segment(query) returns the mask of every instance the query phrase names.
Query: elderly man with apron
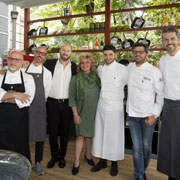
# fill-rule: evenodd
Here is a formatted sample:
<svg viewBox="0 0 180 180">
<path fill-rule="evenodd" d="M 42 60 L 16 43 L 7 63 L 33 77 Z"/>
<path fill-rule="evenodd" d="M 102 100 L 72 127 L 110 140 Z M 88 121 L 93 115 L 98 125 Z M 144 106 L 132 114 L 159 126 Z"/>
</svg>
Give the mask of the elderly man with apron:
<svg viewBox="0 0 180 180">
<path fill-rule="evenodd" d="M 35 90 L 35 86 L 33 78 L 29 75 L 22 72 L 20 69 L 23 63 L 23 55 L 17 51 L 14 51 L 9 54 L 8 60 L 8 71 L 4 75 L 0 75 L 0 82 L 1 86 L 0 91 L 0 135 L 0 149 L 11 150 L 19 153 L 25 156 L 30 160 L 30 155 L 28 139 L 29 126 L 28 123 L 28 110 L 31 103 L 34 97 Z"/>
<path fill-rule="evenodd" d="M 27 73 L 33 76 L 36 86 L 36 90 L 34 99 L 29 109 L 29 142 L 36 142 L 35 159 L 35 168 L 36 172 L 38 175 L 42 175 L 44 173 L 43 168 L 41 164 L 43 157 L 44 139 L 46 138 L 46 99 L 48 96 L 50 91 L 52 80 L 52 76 L 50 71 L 45 68 L 42 64 L 45 59 L 46 61 L 47 52 L 46 48 L 42 46 L 39 46 L 36 50 L 34 54 L 34 61 L 30 64 L 26 70 L 26 74 Z"/>
<path fill-rule="evenodd" d="M 125 81 L 126 83 L 127 72 L 126 67 L 120 64 L 115 61 L 116 55 L 116 50 L 114 46 L 110 45 L 106 45 L 103 50 L 104 60 L 105 64 L 98 67 L 98 74 L 101 80 L 101 90 L 97 110 L 95 122 L 95 132 L 92 149 L 92 154 L 97 157 L 101 158 L 99 162 L 91 170 L 92 172 L 96 172 L 103 168 L 107 168 L 107 159 L 112 161 L 110 173 L 112 176 L 116 176 L 118 172 L 118 168 L 117 161 L 124 159 L 124 111 L 123 107 L 124 91 Z"/>
</svg>

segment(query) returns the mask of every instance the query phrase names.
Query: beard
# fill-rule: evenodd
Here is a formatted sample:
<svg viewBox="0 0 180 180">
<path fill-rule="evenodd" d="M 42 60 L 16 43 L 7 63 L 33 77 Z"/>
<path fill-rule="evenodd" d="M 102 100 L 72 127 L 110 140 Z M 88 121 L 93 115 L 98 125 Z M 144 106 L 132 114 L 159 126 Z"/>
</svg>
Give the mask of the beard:
<svg viewBox="0 0 180 180">
<path fill-rule="evenodd" d="M 146 62 L 146 58 L 142 58 L 140 59 L 134 60 L 137 65 L 140 65 Z"/>
<path fill-rule="evenodd" d="M 164 48 L 169 52 L 174 52 L 178 50 L 179 49 L 179 45 L 173 44 L 169 44 Z"/>
<path fill-rule="evenodd" d="M 60 58 L 64 61 L 68 61 L 70 58 L 70 56 L 66 56 L 62 54 L 60 54 Z"/>
<path fill-rule="evenodd" d="M 8 66 L 9 70 L 13 72 L 16 71 L 16 67 L 13 67 L 9 66 L 9 68 Z"/>
<path fill-rule="evenodd" d="M 39 63 L 43 62 L 43 58 L 42 58 L 39 56 L 36 57 L 36 62 Z"/>
</svg>

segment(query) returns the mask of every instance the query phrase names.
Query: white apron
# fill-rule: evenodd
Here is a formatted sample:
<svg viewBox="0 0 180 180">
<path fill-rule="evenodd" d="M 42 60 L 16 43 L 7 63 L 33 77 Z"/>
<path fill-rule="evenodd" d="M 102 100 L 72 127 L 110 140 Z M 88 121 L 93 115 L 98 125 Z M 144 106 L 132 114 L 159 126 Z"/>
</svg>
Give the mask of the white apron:
<svg viewBox="0 0 180 180">
<path fill-rule="evenodd" d="M 95 122 L 95 134 L 93 139 L 92 154 L 96 157 L 114 161 L 120 160 L 124 159 L 124 115 L 123 102 L 124 92 L 125 78 L 127 74 L 126 68 L 118 63 L 114 62 L 112 65 L 100 67 L 98 70 L 102 85 L 100 97 L 98 104 Z"/>
<path fill-rule="evenodd" d="M 100 106 L 101 102 L 99 102 L 96 115 L 95 126 L 95 135 L 93 139 L 92 154 L 96 157 L 97 157 L 109 160 L 115 161 L 124 159 L 124 114 L 123 105 L 121 110 L 107 111 L 103 110 Z"/>
</svg>

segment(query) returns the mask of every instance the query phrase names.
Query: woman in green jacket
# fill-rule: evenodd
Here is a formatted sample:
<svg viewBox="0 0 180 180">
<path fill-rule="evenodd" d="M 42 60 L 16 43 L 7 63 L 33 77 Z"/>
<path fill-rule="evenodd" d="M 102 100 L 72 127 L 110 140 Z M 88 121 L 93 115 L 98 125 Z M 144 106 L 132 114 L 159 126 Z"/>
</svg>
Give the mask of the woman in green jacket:
<svg viewBox="0 0 180 180">
<path fill-rule="evenodd" d="M 94 162 L 91 157 L 91 152 L 92 138 L 94 135 L 94 124 L 96 112 L 97 105 L 99 97 L 100 85 L 100 80 L 97 74 L 96 69 L 94 63 L 93 57 L 87 54 L 84 54 L 79 56 L 79 62 L 78 73 L 72 77 L 70 84 L 69 93 L 69 105 L 72 109 L 74 117 L 74 121 L 76 129 L 75 152 L 75 161 L 72 170 L 72 174 L 74 175 L 78 174 L 80 165 L 79 158 L 80 160 L 80 156 L 83 146 L 83 142 L 85 141 L 86 148 L 86 152 L 84 156 L 89 165 L 94 166 Z"/>
</svg>

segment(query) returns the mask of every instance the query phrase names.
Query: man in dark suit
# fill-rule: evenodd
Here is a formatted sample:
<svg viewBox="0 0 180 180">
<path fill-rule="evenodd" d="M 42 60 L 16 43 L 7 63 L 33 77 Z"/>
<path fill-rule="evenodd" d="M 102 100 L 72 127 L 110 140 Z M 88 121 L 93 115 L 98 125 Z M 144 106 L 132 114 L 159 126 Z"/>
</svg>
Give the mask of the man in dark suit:
<svg viewBox="0 0 180 180">
<path fill-rule="evenodd" d="M 64 44 L 59 51 L 60 55 L 59 61 L 58 59 L 52 60 L 47 60 L 45 63 L 45 67 L 49 70 L 51 71 L 53 77 L 51 90 L 49 96 L 47 100 L 47 114 L 48 120 L 49 138 L 51 154 L 51 159 L 48 163 L 46 167 L 51 168 L 55 165 L 55 163 L 59 161 L 59 166 L 60 168 L 64 168 L 66 164 L 65 159 L 66 152 L 67 150 L 68 140 L 73 119 L 72 112 L 68 105 L 68 97 L 70 78 L 71 80 L 72 75 L 76 74 L 76 64 L 70 61 L 70 59 L 72 52 L 72 47 L 68 44 Z M 58 142 L 58 135 L 60 135 L 60 149 L 57 147 L 59 147 Z"/>
</svg>

